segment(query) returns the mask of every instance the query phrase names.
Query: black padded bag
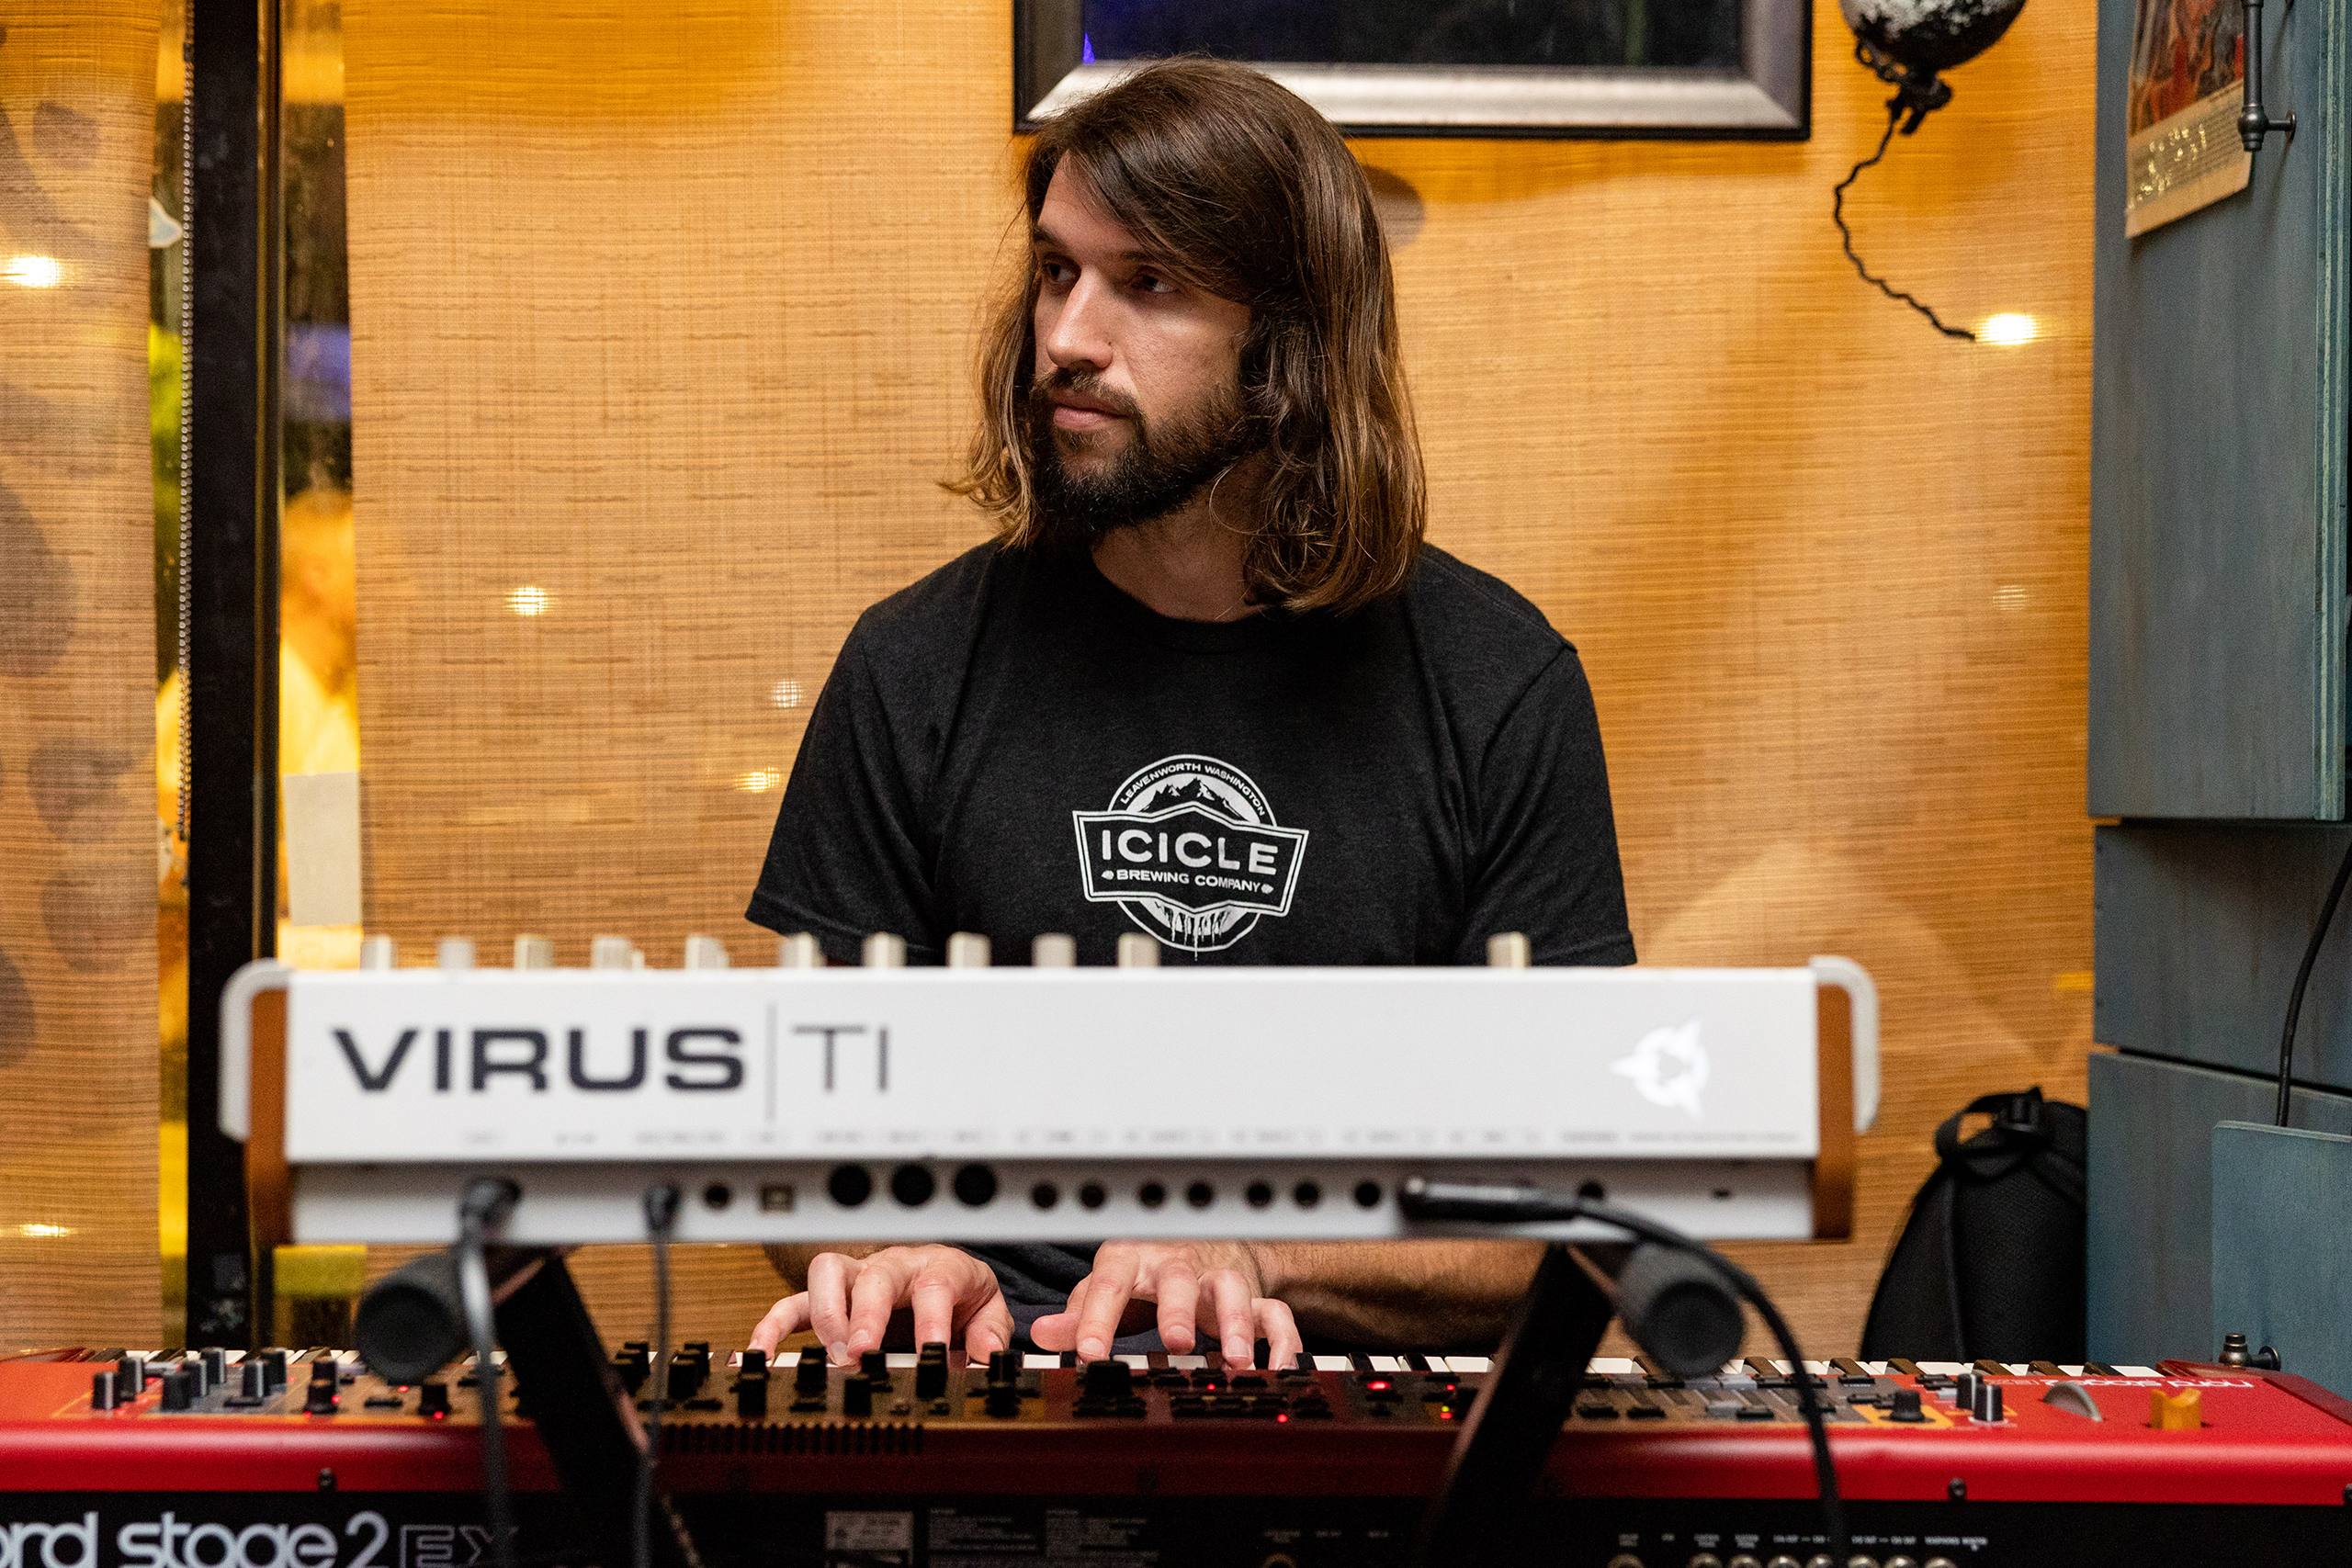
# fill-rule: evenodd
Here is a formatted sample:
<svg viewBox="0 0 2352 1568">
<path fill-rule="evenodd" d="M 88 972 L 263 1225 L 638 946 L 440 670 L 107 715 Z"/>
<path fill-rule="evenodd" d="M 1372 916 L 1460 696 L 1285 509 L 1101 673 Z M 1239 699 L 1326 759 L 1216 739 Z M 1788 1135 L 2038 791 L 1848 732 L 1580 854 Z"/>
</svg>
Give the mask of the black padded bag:
<svg viewBox="0 0 2352 1568">
<path fill-rule="evenodd" d="M 2079 1106 L 2044 1100 L 2038 1087 L 2022 1093 L 1985 1095 L 1940 1124 L 1934 1138 L 1940 1163 L 1920 1190 L 1874 1292 L 1860 1354 L 1869 1359 L 2046 1361 L 2081 1363 L 2086 1348 L 2086 1111 Z M 1993 1124 L 1963 1141 L 1959 1134 L 1963 1116 L 1990 1112 Z"/>
</svg>

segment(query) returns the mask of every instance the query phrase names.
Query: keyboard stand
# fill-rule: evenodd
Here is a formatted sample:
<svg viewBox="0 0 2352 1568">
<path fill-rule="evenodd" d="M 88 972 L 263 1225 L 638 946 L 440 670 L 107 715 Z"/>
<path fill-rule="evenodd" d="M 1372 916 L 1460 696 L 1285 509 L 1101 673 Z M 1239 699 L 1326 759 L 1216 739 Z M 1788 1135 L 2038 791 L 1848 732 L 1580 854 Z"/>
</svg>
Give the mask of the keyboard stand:
<svg viewBox="0 0 2352 1568">
<path fill-rule="evenodd" d="M 1442 1482 L 1425 1514 L 1415 1560 L 1419 1568 L 1436 1568 L 1533 1560 L 1523 1540 L 1531 1495 L 1579 1394 L 1591 1358 L 1598 1349 L 1614 1313 L 1613 1298 L 1601 1282 L 1609 1277 L 1577 1247 L 1555 1242 L 1546 1247 L 1541 1264 L 1495 1356 L 1452 1452 Z"/>
<path fill-rule="evenodd" d="M 601 1562 L 628 1560 L 642 1431 L 560 1252 L 548 1250 L 495 1307 L 497 1333 L 520 1394 L 571 1504 L 579 1510 L 581 1531 Z M 650 1534 L 652 1568 L 701 1568 L 694 1545 L 666 1496 L 657 1491 L 652 1500 Z M 657 1375 L 653 1391 L 658 1398 L 665 1380 Z"/>
</svg>

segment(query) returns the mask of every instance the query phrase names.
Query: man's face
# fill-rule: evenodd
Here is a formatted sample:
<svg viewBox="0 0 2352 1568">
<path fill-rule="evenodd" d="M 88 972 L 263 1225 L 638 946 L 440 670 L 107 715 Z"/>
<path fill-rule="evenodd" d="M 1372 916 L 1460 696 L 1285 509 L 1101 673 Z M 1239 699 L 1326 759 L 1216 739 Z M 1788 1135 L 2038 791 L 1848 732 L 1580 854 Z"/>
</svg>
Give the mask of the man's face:
<svg viewBox="0 0 2352 1568">
<path fill-rule="evenodd" d="M 1180 506 L 1258 444 L 1244 416 L 1239 387 L 1239 354 L 1250 314 L 1248 307 L 1180 283 L 1099 202 L 1066 163 L 1054 174 L 1033 231 L 1033 253 L 1037 272 L 1031 423 L 1041 511 L 1053 532 L 1080 540 L 1158 517 Z"/>
</svg>

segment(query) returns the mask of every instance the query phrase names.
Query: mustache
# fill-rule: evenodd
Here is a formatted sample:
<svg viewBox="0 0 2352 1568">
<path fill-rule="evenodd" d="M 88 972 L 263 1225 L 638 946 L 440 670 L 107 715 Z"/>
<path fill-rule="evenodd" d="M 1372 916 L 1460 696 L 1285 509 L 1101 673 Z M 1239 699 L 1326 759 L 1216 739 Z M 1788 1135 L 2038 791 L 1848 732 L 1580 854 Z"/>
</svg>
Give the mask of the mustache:
<svg viewBox="0 0 2352 1568">
<path fill-rule="evenodd" d="M 1033 415 L 1050 419 L 1053 393 L 1060 392 L 1099 402 L 1115 415 L 1133 420 L 1139 419 L 1139 410 L 1133 399 L 1113 389 L 1098 372 L 1060 367 L 1032 383 L 1028 400 Z"/>
</svg>

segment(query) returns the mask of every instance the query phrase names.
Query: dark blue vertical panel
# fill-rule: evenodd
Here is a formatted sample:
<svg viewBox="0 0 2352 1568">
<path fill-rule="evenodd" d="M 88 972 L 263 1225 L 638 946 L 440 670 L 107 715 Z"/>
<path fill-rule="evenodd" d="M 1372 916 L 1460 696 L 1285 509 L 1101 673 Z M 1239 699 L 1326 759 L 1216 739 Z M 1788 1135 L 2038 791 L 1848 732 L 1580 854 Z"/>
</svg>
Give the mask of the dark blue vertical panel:
<svg viewBox="0 0 2352 1568">
<path fill-rule="evenodd" d="M 2337 819 L 2345 815 L 2346 316 L 2345 68 L 2346 0 L 2302 0 L 2265 8 L 2270 107 L 2301 118 L 2291 143 L 2276 136 L 2257 157 L 2250 189 L 2132 241 L 2124 236 L 2124 106 L 2136 0 L 2100 0 L 2097 170 L 2088 806 L 2098 815 L 2187 818 Z"/>
<path fill-rule="evenodd" d="M 2274 1086 L 2261 1077 L 2104 1053 L 2090 1058 L 2087 1257 L 2088 1352 L 2096 1359 L 2147 1365 L 2166 1357 L 2211 1358 L 2221 1343 L 2212 1316 L 2212 1133 L 2222 1121 L 2268 1121 L 2273 1106 Z M 2352 1135 L 2352 1098 L 2299 1090 L 2293 1100 L 2294 1122 L 2300 1128 Z"/>
<path fill-rule="evenodd" d="M 2095 833 L 2096 1040 L 2127 1050 L 2259 1074 L 2275 1073 L 2281 1028 L 2293 978 L 2352 829 L 2313 825 L 2130 825 L 2100 828 Z M 2316 963 L 2298 1026 L 2296 1076 L 2301 1082 L 2352 1092 L 2352 909 L 2340 909 Z"/>
</svg>

